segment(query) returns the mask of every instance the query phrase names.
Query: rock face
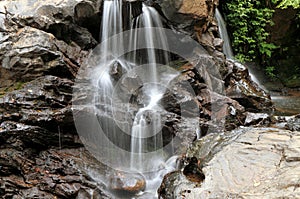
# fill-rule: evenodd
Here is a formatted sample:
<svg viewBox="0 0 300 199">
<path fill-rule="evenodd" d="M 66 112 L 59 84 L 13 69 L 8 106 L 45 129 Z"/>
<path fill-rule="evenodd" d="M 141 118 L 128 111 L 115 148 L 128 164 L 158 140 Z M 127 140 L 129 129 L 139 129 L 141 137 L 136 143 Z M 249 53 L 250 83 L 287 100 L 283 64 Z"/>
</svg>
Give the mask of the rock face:
<svg viewBox="0 0 300 199">
<path fill-rule="evenodd" d="M 214 38 L 213 34 L 218 34 L 215 20 L 214 19 L 214 12 L 215 8 L 219 1 L 194 0 L 166 0 L 164 1 L 157 1 L 165 17 L 171 22 L 170 25 L 182 32 L 188 33 L 202 44 L 207 47 L 213 47 L 212 51 L 214 51 L 213 42 L 214 44 Z M 217 46 L 219 42 L 215 41 Z"/>
<path fill-rule="evenodd" d="M 82 27 L 78 25 L 97 13 L 101 7 L 95 6 L 96 1 L 90 2 L 82 1 L 52 1 L 36 1 L 34 5 L 28 1 L 0 1 L 0 11 L 6 12 L 2 5 L 6 5 L 8 13 L 5 20 L 1 18 L 0 26 L 4 30 L 0 37 L 0 146 L 0 198 L 113 198 L 102 190 L 105 185 L 91 175 L 91 165 L 96 165 L 99 169 L 101 164 L 87 155 L 76 133 L 74 126 L 71 105 L 72 93 L 74 81 L 78 69 L 88 53 L 88 49 L 95 45 L 96 41 L 88 30 L 91 26 Z M 93 5 L 88 16 L 82 16 L 80 3 Z M 74 13 L 75 6 L 78 11 Z M 101 172 L 97 171 L 99 177 Z"/>
<path fill-rule="evenodd" d="M 197 187 L 189 181 L 185 180 L 173 180 L 182 178 L 182 173 L 174 173 L 166 176 L 160 190 L 161 195 L 165 198 L 179 198 L 183 195 L 187 198 L 248 198 L 300 198 L 300 193 L 299 184 L 300 168 L 299 163 L 300 159 L 299 154 L 300 139 L 299 132 L 295 131 L 282 130 L 271 128 L 243 128 L 236 131 L 227 133 L 222 135 L 209 135 L 198 141 L 193 145 L 188 153 L 190 157 L 195 156 L 202 159 L 203 171 L 206 177 L 201 186 Z M 170 180 L 174 183 L 168 184 Z"/>
<path fill-rule="evenodd" d="M 225 79 L 226 95 L 231 98 L 236 100 L 242 105 L 249 111 L 255 112 L 264 111 L 269 111 L 274 109 L 270 96 L 255 83 L 251 79 L 247 68 L 243 65 L 239 63 L 235 62 L 227 61 L 227 63 L 231 71 Z"/>
</svg>

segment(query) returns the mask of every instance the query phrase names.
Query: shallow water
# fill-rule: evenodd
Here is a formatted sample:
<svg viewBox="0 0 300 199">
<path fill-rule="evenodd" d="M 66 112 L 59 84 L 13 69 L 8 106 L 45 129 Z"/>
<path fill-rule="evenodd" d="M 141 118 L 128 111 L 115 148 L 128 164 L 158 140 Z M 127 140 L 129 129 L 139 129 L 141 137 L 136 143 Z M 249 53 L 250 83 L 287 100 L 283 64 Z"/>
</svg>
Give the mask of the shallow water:
<svg viewBox="0 0 300 199">
<path fill-rule="evenodd" d="M 271 98 L 276 108 L 275 115 L 286 115 L 284 116 L 300 114 L 300 91 L 295 91 L 293 92 L 289 92 L 287 96 L 273 95 L 271 95 Z"/>
</svg>

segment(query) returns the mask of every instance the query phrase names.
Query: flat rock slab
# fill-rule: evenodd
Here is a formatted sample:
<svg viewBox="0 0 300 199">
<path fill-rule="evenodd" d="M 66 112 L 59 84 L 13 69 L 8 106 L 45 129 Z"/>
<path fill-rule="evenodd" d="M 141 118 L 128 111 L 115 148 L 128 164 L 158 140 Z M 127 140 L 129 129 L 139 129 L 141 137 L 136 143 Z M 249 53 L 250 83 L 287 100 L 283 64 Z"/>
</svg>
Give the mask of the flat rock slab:
<svg viewBox="0 0 300 199">
<path fill-rule="evenodd" d="M 201 156 L 210 159 L 204 163 L 203 171 L 206 176 L 205 181 L 200 185 L 198 185 L 182 180 L 172 185 L 173 187 L 174 198 L 198 199 L 205 198 L 249 198 L 253 199 L 274 198 L 300 198 L 300 132 L 296 131 L 281 130 L 273 128 L 245 128 L 238 131 L 232 132 L 230 136 L 226 135 L 209 135 L 194 145 L 189 155 Z M 233 137 L 232 133 L 236 134 Z"/>
</svg>

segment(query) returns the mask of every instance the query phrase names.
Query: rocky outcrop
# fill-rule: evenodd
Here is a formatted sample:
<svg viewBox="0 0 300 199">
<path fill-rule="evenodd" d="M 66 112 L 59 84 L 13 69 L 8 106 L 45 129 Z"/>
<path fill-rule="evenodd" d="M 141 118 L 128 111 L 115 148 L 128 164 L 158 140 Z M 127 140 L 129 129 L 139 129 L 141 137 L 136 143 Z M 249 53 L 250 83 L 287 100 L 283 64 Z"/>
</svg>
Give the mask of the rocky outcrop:
<svg viewBox="0 0 300 199">
<path fill-rule="evenodd" d="M 226 96 L 227 96 L 238 101 L 241 105 L 245 107 L 247 111 L 254 112 L 266 111 L 270 111 L 274 109 L 273 104 L 271 100 L 270 95 L 268 94 L 254 82 L 252 81 L 247 68 L 243 65 L 237 62 L 232 62 L 231 60 L 227 60 L 227 65 L 230 71 L 225 78 Z"/>
<path fill-rule="evenodd" d="M 62 40 L 68 43 L 74 41 L 83 49 L 88 49 L 96 46 L 99 35 L 100 20 L 101 0 L 91 1 L 75 1 L 67 0 L 61 1 L 57 0 L 51 1 L 50 0 L 44 1 L 37 0 L 34 4 L 29 1 L 17 1 L 13 2 L 5 1 L 3 3 L 6 7 L 9 13 L 7 16 L 10 20 L 6 21 L 6 24 L 17 29 L 21 27 L 28 26 L 42 30 L 53 34 L 57 39 Z"/>
<path fill-rule="evenodd" d="M 93 170 L 92 165 L 96 168 L 100 168 L 101 163 L 95 160 L 84 150 L 74 127 L 71 103 L 74 80 L 78 70 L 88 54 L 87 50 L 95 45 L 96 41 L 88 30 L 89 27 L 79 27 L 80 23 L 99 12 L 100 7 L 95 5 L 96 1 L 85 3 L 93 5 L 93 10 L 89 13 L 95 13 L 88 16 L 81 16 L 79 1 L 37 1 L 34 5 L 28 1 L 17 1 L 11 2 L 1 1 L 0 11 L 7 14 L 5 20 L 1 22 L 2 33 L 0 37 L 0 159 L 0 198 L 7 198 L 113 198 L 108 193 L 104 193 L 104 185 L 91 174 Z M 106 168 L 102 168 L 96 171 L 100 175 Z M 74 13 L 75 6 L 78 11 Z M 7 10 L 4 10 L 4 3 Z"/>
<path fill-rule="evenodd" d="M 215 50 L 215 46 L 219 45 L 214 35 L 218 34 L 217 24 L 214 18 L 214 14 L 215 8 L 219 1 L 194 0 L 166 0 L 164 1 L 158 1 L 158 5 L 159 4 L 163 13 L 169 22 L 170 26 L 171 26 L 178 30 L 189 34 L 210 50 L 211 54 Z"/>
<path fill-rule="evenodd" d="M 0 181 L 0 194 L 1 198 L 74 198 L 112 198 L 112 196 L 102 190 L 105 185 L 95 179 L 93 167 L 98 169 L 97 172 L 98 173 L 97 177 L 100 178 L 101 172 L 106 169 L 100 166 L 101 164 L 91 157 L 83 148 L 75 149 L 53 149 L 37 153 L 35 148 L 26 147 L 23 151 L 17 150 L 15 146 L 11 145 L 5 149 L 1 149 L 0 156 L 0 162 L 1 166 L 0 173 L 1 176 Z"/>
<path fill-rule="evenodd" d="M 205 180 L 200 186 L 186 179 L 181 172 L 169 173 L 165 178 L 159 191 L 160 195 L 164 198 L 177 198 L 183 196 L 187 198 L 249 198 L 296 198 L 300 197 L 299 183 L 300 169 L 299 163 L 300 159 L 299 155 L 300 137 L 297 131 L 293 132 L 286 130 L 282 130 L 271 128 L 246 128 L 220 135 L 209 135 L 198 141 L 191 147 L 188 153 L 189 157 L 195 156 L 202 160 L 203 171 L 205 175 Z"/>
</svg>

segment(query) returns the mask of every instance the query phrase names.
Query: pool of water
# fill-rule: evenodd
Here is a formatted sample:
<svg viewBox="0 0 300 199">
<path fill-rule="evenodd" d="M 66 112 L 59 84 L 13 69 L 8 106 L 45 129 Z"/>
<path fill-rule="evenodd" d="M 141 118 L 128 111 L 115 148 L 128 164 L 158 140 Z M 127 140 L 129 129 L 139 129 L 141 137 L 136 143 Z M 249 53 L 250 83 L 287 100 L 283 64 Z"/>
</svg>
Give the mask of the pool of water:
<svg viewBox="0 0 300 199">
<path fill-rule="evenodd" d="M 276 110 L 275 115 L 285 115 L 285 116 L 289 115 L 293 115 L 300 114 L 300 91 L 292 91 L 294 92 L 289 92 L 288 95 L 284 96 L 282 96 L 274 94 L 272 95 L 271 93 L 271 98 L 275 106 Z"/>
</svg>

